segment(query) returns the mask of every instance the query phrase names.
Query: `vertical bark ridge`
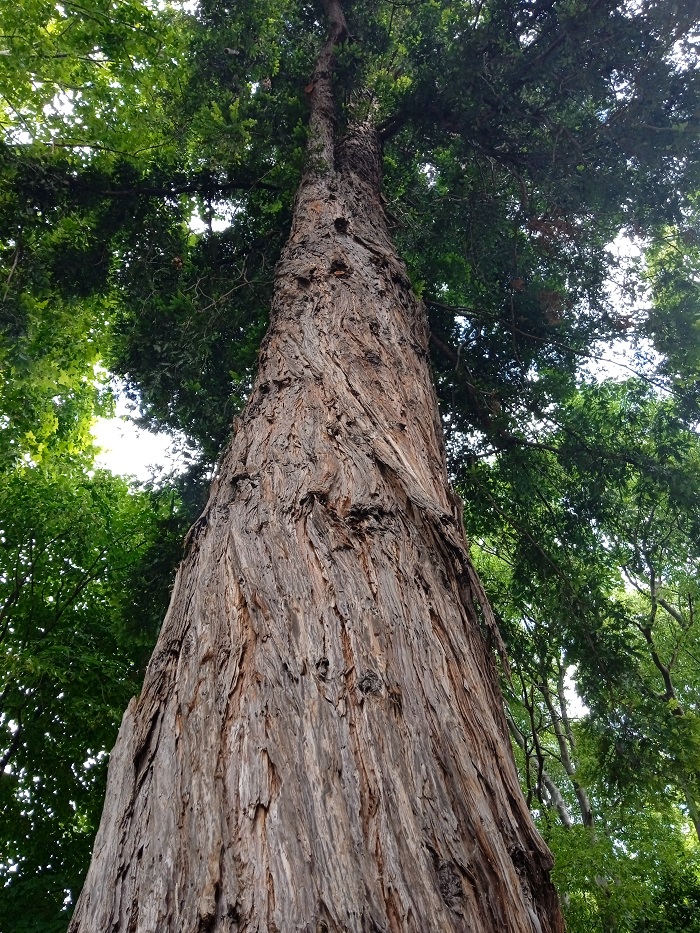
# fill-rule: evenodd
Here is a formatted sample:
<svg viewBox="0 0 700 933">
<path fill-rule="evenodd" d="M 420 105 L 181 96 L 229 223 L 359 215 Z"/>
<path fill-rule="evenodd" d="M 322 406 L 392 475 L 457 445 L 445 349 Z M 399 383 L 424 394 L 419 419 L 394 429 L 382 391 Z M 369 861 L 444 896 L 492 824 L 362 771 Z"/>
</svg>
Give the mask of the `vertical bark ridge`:
<svg viewBox="0 0 700 933">
<path fill-rule="evenodd" d="M 552 858 L 532 826 L 515 773 L 496 673 L 476 616 L 475 591 L 457 502 L 449 487 L 436 402 L 428 365 L 427 319 L 391 242 L 380 198 L 380 145 L 370 126 L 353 126 L 338 147 L 326 120 L 323 82 L 345 22 L 336 18 L 317 76 L 319 138 L 333 141 L 332 159 L 312 164 L 299 190 L 290 236 L 277 269 L 271 328 L 261 349 L 259 373 L 237 434 L 222 459 L 207 507 L 189 534 L 170 607 L 139 698 L 129 705 L 110 761 L 107 800 L 88 877 L 70 927 L 71 933 L 273 932 L 421 933 L 431 930 L 483 933 L 559 933 L 563 928 L 548 872 Z"/>
</svg>

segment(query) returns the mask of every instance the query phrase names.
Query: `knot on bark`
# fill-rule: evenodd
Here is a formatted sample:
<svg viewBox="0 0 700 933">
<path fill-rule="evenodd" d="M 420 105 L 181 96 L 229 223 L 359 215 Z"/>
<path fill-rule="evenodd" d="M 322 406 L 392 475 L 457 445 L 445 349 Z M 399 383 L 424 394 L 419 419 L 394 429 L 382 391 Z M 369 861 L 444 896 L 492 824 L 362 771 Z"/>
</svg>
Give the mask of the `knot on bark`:
<svg viewBox="0 0 700 933">
<path fill-rule="evenodd" d="M 374 670 L 367 670 L 360 678 L 357 685 L 361 693 L 366 696 L 369 695 L 377 696 L 382 693 L 383 685 L 381 677 Z"/>
<path fill-rule="evenodd" d="M 442 861 L 437 868 L 438 880 L 438 884 L 441 895 L 447 906 L 454 910 L 460 906 L 464 893 L 461 879 L 454 864 L 450 861 Z"/>
</svg>

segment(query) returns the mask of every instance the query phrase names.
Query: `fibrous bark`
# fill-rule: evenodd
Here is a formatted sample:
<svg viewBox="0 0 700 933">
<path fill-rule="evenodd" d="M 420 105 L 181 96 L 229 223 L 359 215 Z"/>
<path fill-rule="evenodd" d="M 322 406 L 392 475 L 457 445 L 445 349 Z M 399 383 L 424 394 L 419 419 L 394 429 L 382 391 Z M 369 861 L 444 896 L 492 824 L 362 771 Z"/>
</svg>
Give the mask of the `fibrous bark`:
<svg viewBox="0 0 700 933">
<path fill-rule="evenodd" d="M 218 471 L 207 507 L 190 533 L 168 613 L 138 700 L 131 701 L 110 761 L 107 799 L 90 870 L 70 928 L 71 933 L 182 933 L 186 931 L 370 931 L 555 933 L 563 928 L 549 876 L 551 857 L 533 827 L 519 787 L 495 670 L 474 605 L 480 590 L 467 553 L 458 500 L 450 490 L 429 363 L 426 317 L 392 244 L 380 198 L 380 151 L 370 126 L 355 126 L 336 144 L 329 87 L 332 49 L 345 27 L 330 16 L 331 33 L 314 76 L 311 162 L 297 197 L 292 231 L 277 270 L 272 316 L 252 396 Z"/>
</svg>

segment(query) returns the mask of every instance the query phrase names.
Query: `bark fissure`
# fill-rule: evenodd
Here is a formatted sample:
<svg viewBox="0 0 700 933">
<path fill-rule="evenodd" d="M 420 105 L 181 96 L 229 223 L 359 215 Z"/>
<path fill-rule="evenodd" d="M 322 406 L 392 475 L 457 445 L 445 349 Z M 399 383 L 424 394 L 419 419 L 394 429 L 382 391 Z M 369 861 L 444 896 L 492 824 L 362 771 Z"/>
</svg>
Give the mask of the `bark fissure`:
<svg viewBox="0 0 700 933">
<path fill-rule="evenodd" d="M 141 697 L 127 711 L 110 763 L 107 800 L 90 870 L 70 933 L 217 931 L 468 931 L 472 933 L 560 933 L 563 927 L 548 873 L 552 859 L 533 827 L 517 781 L 496 673 L 474 606 L 484 596 L 469 560 L 455 497 L 449 486 L 436 401 L 429 370 L 427 318 L 392 244 L 380 198 L 380 143 L 371 126 L 352 126 L 337 144 L 332 83 L 333 50 L 348 34 L 339 3 L 325 0 L 330 29 L 311 84 L 311 163 L 299 189 L 290 237 L 277 268 L 270 329 L 262 348 L 254 391 L 220 467 L 203 518 L 194 526 Z M 147 747 L 147 778 L 138 782 L 133 765 Z M 484 602 L 483 621 L 497 639 L 497 629 Z"/>
</svg>

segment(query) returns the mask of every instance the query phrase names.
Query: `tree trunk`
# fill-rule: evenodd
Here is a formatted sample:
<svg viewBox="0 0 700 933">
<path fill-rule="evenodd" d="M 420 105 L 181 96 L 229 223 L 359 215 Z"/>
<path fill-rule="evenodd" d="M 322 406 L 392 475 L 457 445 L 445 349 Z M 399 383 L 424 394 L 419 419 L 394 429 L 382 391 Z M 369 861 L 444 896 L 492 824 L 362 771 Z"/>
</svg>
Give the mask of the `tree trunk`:
<svg viewBox="0 0 700 933">
<path fill-rule="evenodd" d="M 461 524 L 461 504 L 449 488 L 435 396 L 429 372 L 427 320 L 392 244 L 380 199 L 380 151 L 374 131 L 357 125 L 336 146 L 329 93 L 332 47 L 344 31 L 342 16 L 318 60 L 312 115 L 314 157 L 298 193 L 292 230 L 278 267 L 270 330 L 263 345 L 255 387 L 232 444 L 223 456 L 207 507 L 190 532 L 170 607 L 139 698 L 131 701 L 109 765 L 107 800 L 88 876 L 70 927 L 71 933 L 177 933 L 203 931 L 442 931 L 555 933 L 564 929 L 548 872 L 552 858 L 534 829 L 518 784 L 495 669 L 474 608 L 480 589 L 469 560 Z"/>
</svg>

